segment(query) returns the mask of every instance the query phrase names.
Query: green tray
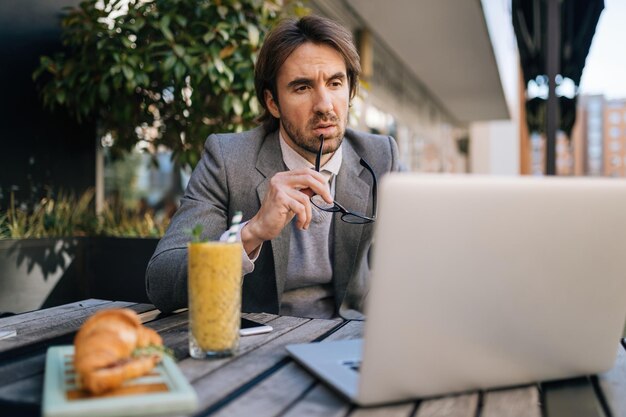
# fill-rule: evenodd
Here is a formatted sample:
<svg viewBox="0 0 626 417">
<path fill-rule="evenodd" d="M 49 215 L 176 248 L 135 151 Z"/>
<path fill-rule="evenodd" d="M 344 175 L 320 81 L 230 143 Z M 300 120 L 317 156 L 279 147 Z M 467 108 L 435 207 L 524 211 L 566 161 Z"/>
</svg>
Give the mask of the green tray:
<svg viewBox="0 0 626 417">
<path fill-rule="evenodd" d="M 74 346 L 52 346 L 47 352 L 42 409 L 43 417 L 66 417 L 79 416 L 84 417 L 149 416 L 176 413 L 190 413 L 196 411 L 198 403 L 196 393 L 173 360 L 169 356 L 164 356 L 162 362 L 147 376 L 126 381 L 120 389 L 106 396 L 90 397 L 77 389 L 74 379 L 73 358 Z"/>
</svg>

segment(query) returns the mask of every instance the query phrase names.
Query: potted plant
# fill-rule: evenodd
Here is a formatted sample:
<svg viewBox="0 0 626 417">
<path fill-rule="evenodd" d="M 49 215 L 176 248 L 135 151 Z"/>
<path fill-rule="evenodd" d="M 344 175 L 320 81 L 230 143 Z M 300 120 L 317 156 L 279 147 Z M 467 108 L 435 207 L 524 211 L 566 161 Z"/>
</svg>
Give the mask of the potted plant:
<svg viewBox="0 0 626 417">
<path fill-rule="evenodd" d="M 120 206 L 106 205 L 101 214 L 95 215 L 93 190 L 89 190 L 80 196 L 64 193 L 42 199 L 32 210 L 22 210 L 13 203 L 6 212 L 0 214 L 0 300 L 0 313 L 10 312 L 15 313 L 48 307 L 87 298 L 100 298 L 142 302 L 148 302 L 144 284 L 144 273 L 147 263 L 168 223 L 168 219 L 158 219 L 149 212 L 143 213 Z"/>
<path fill-rule="evenodd" d="M 193 167 L 199 159 L 203 144 L 208 135 L 215 132 L 241 131 L 252 126 L 260 108 L 254 92 L 254 63 L 265 33 L 282 16 L 289 13 L 301 14 L 307 11 L 299 3 L 286 0 L 195 1 L 183 0 L 126 1 L 116 0 L 87 0 L 70 9 L 62 21 L 62 38 L 66 51 L 51 57 L 43 56 L 33 78 L 40 83 L 44 105 L 52 109 L 63 106 L 79 121 L 90 119 L 97 121 L 101 136 L 118 151 L 132 149 L 139 141 L 152 151 L 162 144 L 173 151 L 173 156 L 179 164 Z"/>
<path fill-rule="evenodd" d="M 162 144 L 173 151 L 173 158 L 179 166 L 194 167 L 199 159 L 205 139 L 210 133 L 243 130 L 252 126 L 260 107 L 254 93 L 254 62 L 266 32 L 282 15 L 307 13 L 298 1 L 282 0 L 197 1 L 185 0 L 87 0 L 67 10 L 61 22 L 64 51 L 53 56 L 42 56 L 33 77 L 40 89 L 44 105 L 50 109 L 65 109 L 80 122 L 91 121 L 98 126 L 97 138 L 117 156 L 139 145 L 154 153 Z M 82 251 L 65 258 L 69 248 L 55 258 L 59 265 L 77 265 L 83 280 L 79 286 L 74 280 L 72 285 L 82 295 L 116 298 L 118 294 L 130 294 L 128 280 L 130 265 L 142 265 L 153 251 L 158 238 L 137 237 L 137 229 L 123 227 L 124 219 L 120 211 L 108 218 L 104 211 L 84 233 L 85 238 L 70 234 Z M 1 243 L 14 248 L 11 262 L 24 266 L 27 258 L 33 260 L 32 266 L 23 273 L 29 275 L 43 265 L 30 255 L 18 258 L 26 246 L 25 235 L 11 233 L 18 241 Z M 134 275 L 132 283 L 143 295 L 143 272 Z M 4 217 L 4 232 L 13 228 L 17 213 Z M 43 249 L 45 254 L 57 254 L 53 249 Z M 122 254 L 131 258 L 123 261 Z"/>
</svg>

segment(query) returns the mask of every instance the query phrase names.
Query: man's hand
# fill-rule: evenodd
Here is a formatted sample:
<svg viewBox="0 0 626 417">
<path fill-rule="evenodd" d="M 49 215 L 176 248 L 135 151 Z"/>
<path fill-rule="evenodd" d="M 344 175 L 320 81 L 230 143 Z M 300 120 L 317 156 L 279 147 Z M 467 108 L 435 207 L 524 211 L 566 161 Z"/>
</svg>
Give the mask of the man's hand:
<svg viewBox="0 0 626 417">
<path fill-rule="evenodd" d="M 297 221 L 296 226 L 300 229 L 307 229 L 312 219 L 312 208 L 309 198 L 316 194 L 320 195 L 328 204 L 333 202 L 326 179 L 322 174 L 311 169 L 299 169 L 291 171 L 281 172 L 270 178 L 270 186 L 258 212 L 244 227 L 241 232 L 242 243 L 247 254 L 252 254 L 265 240 L 271 240 L 278 236 L 284 227 L 297 215 Z"/>
</svg>

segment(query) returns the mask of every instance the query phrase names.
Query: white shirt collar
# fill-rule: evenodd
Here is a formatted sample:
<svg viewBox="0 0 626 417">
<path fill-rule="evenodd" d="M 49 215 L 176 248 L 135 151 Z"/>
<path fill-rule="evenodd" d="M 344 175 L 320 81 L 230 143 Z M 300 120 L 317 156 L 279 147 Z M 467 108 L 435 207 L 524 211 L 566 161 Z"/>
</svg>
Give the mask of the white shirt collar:
<svg viewBox="0 0 626 417">
<path fill-rule="evenodd" d="M 279 140 L 283 158 L 285 164 L 289 170 L 304 168 L 314 168 L 314 165 L 300 155 L 287 144 L 279 129 Z M 328 178 L 330 178 L 337 175 L 341 166 L 342 160 L 342 152 L 343 144 L 339 146 L 339 147 L 325 164 L 320 167 L 321 173 Z"/>
</svg>

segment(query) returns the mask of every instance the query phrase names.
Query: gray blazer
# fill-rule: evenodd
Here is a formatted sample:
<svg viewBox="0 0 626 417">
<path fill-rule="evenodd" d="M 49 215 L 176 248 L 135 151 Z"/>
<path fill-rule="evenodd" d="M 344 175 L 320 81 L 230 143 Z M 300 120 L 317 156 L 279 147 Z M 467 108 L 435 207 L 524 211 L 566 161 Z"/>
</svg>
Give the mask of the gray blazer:
<svg viewBox="0 0 626 417">
<path fill-rule="evenodd" d="M 203 237 L 216 241 L 229 226 L 229 221 L 237 210 L 242 210 L 244 221 L 256 215 L 268 187 L 270 178 L 278 172 L 288 170 L 283 161 L 277 130 L 269 135 L 260 127 L 243 133 L 211 135 L 206 141 L 201 160 L 193 172 L 181 204 L 164 236 L 159 243 L 147 267 L 146 282 L 148 296 L 157 308 L 165 312 L 187 306 L 187 244 L 191 238 L 185 231 L 200 223 L 204 228 Z M 335 184 L 335 199 L 354 212 L 372 213 L 371 174 L 359 164 L 360 158 L 366 159 L 379 179 L 387 172 L 399 169 L 397 146 L 393 138 L 356 132 L 347 128 L 343 145 L 343 162 Z M 358 318 L 367 292 L 367 279 L 370 269 L 368 257 L 372 239 L 373 224 L 359 225 L 347 224 L 337 217 L 334 222 L 333 279 L 337 312 L 347 318 Z M 246 312 L 259 312 L 278 313 L 286 278 L 291 227 L 285 227 L 277 238 L 263 245 L 253 272 L 245 276 L 243 284 L 242 310 Z"/>
</svg>

